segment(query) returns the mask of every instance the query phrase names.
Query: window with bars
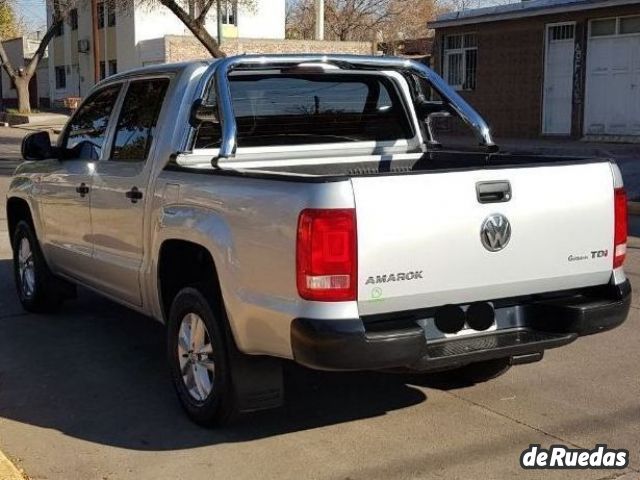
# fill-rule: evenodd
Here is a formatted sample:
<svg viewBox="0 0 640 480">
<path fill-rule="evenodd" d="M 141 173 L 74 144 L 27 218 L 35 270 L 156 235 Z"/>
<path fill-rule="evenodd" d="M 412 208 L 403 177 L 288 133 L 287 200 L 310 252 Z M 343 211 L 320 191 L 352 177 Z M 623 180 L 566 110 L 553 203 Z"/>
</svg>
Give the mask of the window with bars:
<svg viewBox="0 0 640 480">
<path fill-rule="evenodd" d="M 105 8 L 106 10 L 107 22 L 107 26 L 110 27 L 116 26 L 116 14 L 115 9 L 113 5 L 110 6 L 103 1 L 97 4 L 97 17 L 98 29 L 103 29 L 105 25 Z"/>
<path fill-rule="evenodd" d="M 237 0 L 223 0 L 221 3 L 221 9 L 222 23 L 226 25 L 232 25 L 237 26 Z"/>
<path fill-rule="evenodd" d="M 58 23 L 54 29 L 54 36 L 57 37 L 62 36 L 64 33 L 64 22 L 60 21 L 62 22 Z"/>
<path fill-rule="evenodd" d="M 98 29 L 103 29 L 104 27 L 105 4 L 105 3 L 100 1 L 97 5 L 97 9 L 96 13 L 97 19 Z"/>
<path fill-rule="evenodd" d="M 617 35 L 636 35 L 640 33 L 640 16 L 628 16 L 630 17 L 625 17 L 601 19 L 591 21 L 590 26 L 590 36 L 593 37 L 612 36 Z"/>
<path fill-rule="evenodd" d="M 66 70 L 65 66 L 56 66 L 54 70 L 55 72 L 55 85 L 56 89 L 62 89 L 66 88 Z"/>
<path fill-rule="evenodd" d="M 569 40 L 573 40 L 575 35 L 575 24 L 563 24 L 561 25 L 554 25 L 549 28 L 550 41 L 554 42 L 559 41 Z"/>
<path fill-rule="evenodd" d="M 69 20 L 70 25 L 72 31 L 78 30 L 78 12 L 77 8 L 75 8 L 70 11 Z"/>
<path fill-rule="evenodd" d="M 474 32 L 468 34 L 450 35 L 445 37 L 443 63 L 443 68 L 445 80 L 454 88 L 466 90 L 472 90 L 476 88 L 477 68 L 477 36 Z"/>
</svg>

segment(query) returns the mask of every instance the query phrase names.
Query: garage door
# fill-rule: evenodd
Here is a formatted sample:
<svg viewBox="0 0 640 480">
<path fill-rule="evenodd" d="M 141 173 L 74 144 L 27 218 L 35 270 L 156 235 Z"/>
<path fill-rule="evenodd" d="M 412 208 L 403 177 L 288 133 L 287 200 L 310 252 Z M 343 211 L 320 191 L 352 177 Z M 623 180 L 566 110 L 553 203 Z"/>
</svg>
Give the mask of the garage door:
<svg viewBox="0 0 640 480">
<path fill-rule="evenodd" d="M 585 134 L 628 135 L 640 135 L 640 16 L 595 20 L 590 23 L 589 40 L 587 54 L 587 73 L 585 119 Z"/>
</svg>

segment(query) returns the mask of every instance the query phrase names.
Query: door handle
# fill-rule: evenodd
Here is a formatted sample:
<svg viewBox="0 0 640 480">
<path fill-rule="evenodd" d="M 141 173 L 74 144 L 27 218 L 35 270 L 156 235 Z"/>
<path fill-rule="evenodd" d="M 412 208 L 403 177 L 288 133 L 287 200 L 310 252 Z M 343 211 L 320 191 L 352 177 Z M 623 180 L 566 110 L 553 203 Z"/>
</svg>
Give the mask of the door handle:
<svg viewBox="0 0 640 480">
<path fill-rule="evenodd" d="M 137 203 L 137 201 L 143 198 L 143 194 L 135 185 L 132 189 L 126 192 L 126 197 L 131 200 L 132 203 Z"/>
<path fill-rule="evenodd" d="M 480 182 L 476 183 L 477 201 L 482 204 L 507 202 L 511 200 L 512 196 L 510 181 L 490 181 L 488 182 Z"/>
<path fill-rule="evenodd" d="M 83 182 L 75 189 L 78 194 L 80 194 L 80 197 L 84 198 L 89 192 L 90 190 L 88 186 Z"/>
</svg>

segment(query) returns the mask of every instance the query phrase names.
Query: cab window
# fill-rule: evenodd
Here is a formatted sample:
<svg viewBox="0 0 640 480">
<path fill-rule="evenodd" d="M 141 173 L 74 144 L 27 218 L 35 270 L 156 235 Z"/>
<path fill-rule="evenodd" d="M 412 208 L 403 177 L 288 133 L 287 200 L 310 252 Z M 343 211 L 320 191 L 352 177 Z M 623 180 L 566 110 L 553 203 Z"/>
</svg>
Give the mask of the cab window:
<svg viewBox="0 0 640 480">
<path fill-rule="evenodd" d="M 158 118 L 170 80 L 166 78 L 155 79 L 134 81 L 130 83 L 121 110 L 117 124 L 110 159 L 114 161 L 139 162 L 146 161 L 152 143 L 155 136 Z"/>
<path fill-rule="evenodd" d="M 343 142 L 381 142 L 412 138 L 414 133 L 399 95 L 391 80 L 381 75 L 363 74 L 249 74 L 244 73 L 230 77 L 230 88 L 237 127 L 238 147 L 255 147 L 296 145 Z M 194 148 L 219 148 L 221 139 L 220 124 L 205 123 L 197 130 Z M 210 97 L 206 103 L 213 103 Z M 210 95 L 215 94 L 212 88 Z"/>
<path fill-rule="evenodd" d="M 99 160 L 105 139 L 110 116 L 119 94 L 121 85 L 117 84 L 105 88 L 91 95 L 75 114 L 69 125 L 62 145 L 65 153 L 65 159 Z"/>
</svg>

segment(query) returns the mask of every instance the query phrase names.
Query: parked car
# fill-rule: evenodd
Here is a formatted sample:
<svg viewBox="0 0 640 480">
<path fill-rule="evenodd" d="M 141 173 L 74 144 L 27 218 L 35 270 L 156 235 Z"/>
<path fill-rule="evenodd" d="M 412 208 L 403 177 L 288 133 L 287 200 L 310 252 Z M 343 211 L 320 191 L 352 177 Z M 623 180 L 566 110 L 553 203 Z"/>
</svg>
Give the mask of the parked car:
<svg viewBox="0 0 640 480">
<path fill-rule="evenodd" d="M 305 55 L 301 56 L 241 56 L 216 61 L 154 66 L 115 75 L 97 85 L 74 114 L 53 147 L 46 132 L 32 133 L 23 143 L 24 162 L 15 172 L 8 195 L 7 215 L 14 254 L 15 279 L 22 306 L 32 312 L 52 312 L 81 285 L 166 324 L 169 367 L 179 399 L 189 416 L 199 424 L 218 425 L 231 421 L 238 413 L 278 406 L 283 401 L 282 360 L 291 360 L 313 369 L 443 371 L 472 382 L 493 378 L 513 365 L 541 360 L 545 350 L 569 344 L 578 337 L 611 329 L 626 320 L 632 294 L 622 267 L 626 250 L 626 200 L 619 169 L 608 159 L 500 154 L 483 119 L 435 73 L 422 64 L 395 58 Z M 440 145 L 430 126 L 434 116 L 456 115 L 469 125 L 480 141 L 477 152 L 451 151 Z"/>
</svg>

